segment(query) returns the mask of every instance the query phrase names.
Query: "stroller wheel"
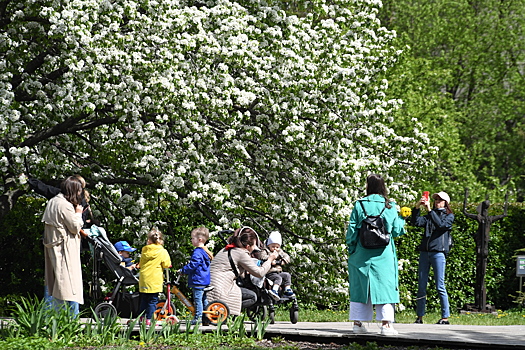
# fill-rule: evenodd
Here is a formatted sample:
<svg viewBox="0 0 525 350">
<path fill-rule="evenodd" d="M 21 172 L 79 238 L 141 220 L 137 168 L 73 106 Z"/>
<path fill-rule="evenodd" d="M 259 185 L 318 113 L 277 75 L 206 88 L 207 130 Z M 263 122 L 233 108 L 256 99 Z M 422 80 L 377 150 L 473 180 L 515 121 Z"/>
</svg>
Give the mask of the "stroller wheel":
<svg viewBox="0 0 525 350">
<path fill-rule="evenodd" d="M 112 319 L 116 319 L 117 317 L 117 311 L 115 307 L 115 306 L 109 303 L 102 303 L 97 305 L 94 311 L 95 315 L 100 319 L 107 319 L 105 318 Z"/>
<path fill-rule="evenodd" d="M 166 318 L 166 322 L 167 324 L 171 324 L 173 325 L 178 323 L 179 321 L 179 320 L 175 315 L 171 315 Z"/>
<path fill-rule="evenodd" d="M 258 318 L 262 321 L 266 320 L 269 317 L 268 308 L 266 305 L 256 305 L 246 309 L 246 314 L 251 321 L 255 322 Z"/>
<path fill-rule="evenodd" d="M 298 309 L 297 309 L 293 307 L 291 308 L 290 309 L 290 320 L 292 324 L 296 324 L 298 321 Z"/>
<path fill-rule="evenodd" d="M 203 313 L 205 317 L 209 320 L 210 324 L 215 325 L 219 323 L 224 323 L 228 316 L 230 312 L 228 306 L 223 302 L 218 300 L 214 300 L 207 305 Z"/>
</svg>

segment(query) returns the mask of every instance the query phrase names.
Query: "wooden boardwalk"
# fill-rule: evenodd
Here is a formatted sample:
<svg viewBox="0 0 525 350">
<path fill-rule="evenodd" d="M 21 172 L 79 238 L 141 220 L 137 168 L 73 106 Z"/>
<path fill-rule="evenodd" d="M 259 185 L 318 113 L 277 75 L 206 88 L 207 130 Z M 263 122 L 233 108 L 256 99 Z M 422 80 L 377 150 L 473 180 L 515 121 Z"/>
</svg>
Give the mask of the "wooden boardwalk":
<svg viewBox="0 0 525 350">
<path fill-rule="evenodd" d="M 268 326 L 266 330 L 265 338 L 280 337 L 290 340 L 296 340 L 323 343 L 337 343 L 341 344 L 374 342 L 385 345 L 404 345 L 437 346 L 445 348 L 468 349 L 508 349 L 525 350 L 525 325 L 505 326 L 440 325 L 432 324 L 409 324 L 395 323 L 394 327 L 400 334 L 393 336 L 380 336 L 380 323 L 364 323 L 369 333 L 356 335 L 352 331 L 353 322 L 299 322 L 295 324 L 288 322 L 277 322 Z M 212 332 L 216 327 L 212 326 L 201 326 L 203 332 Z M 246 321 L 246 328 L 248 332 L 253 325 Z M 181 330 L 185 329 L 184 321 L 181 321 Z M 157 325 L 158 330 L 162 328 Z"/>
<path fill-rule="evenodd" d="M 295 325 L 288 322 L 277 322 L 267 328 L 267 337 L 278 336 L 293 340 L 311 340 L 322 342 L 349 343 L 353 342 L 364 343 L 368 341 L 373 341 L 379 344 L 406 345 L 426 345 L 455 348 L 472 349 L 525 349 L 525 325 L 513 326 L 481 326 L 459 325 L 413 324 L 394 323 L 394 327 L 400 334 L 393 336 L 381 336 L 379 323 L 364 323 L 370 333 L 357 335 L 352 332 L 353 323 L 347 322 L 299 322 Z"/>
</svg>

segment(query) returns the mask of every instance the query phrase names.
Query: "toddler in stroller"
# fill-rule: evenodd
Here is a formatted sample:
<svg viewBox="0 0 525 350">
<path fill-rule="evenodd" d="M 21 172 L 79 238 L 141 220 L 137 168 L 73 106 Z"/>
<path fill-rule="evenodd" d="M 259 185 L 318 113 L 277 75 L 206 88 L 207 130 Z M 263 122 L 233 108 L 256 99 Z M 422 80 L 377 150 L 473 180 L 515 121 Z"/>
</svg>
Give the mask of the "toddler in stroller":
<svg viewBox="0 0 525 350">
<path fill-rule="evenodd" d="M 291 288 L 291 277 L 290 273 L 282 271 L 282 266 L 290 262 L 291 260 L 288 254 L 281 250 L 282 239 L 279 232 L 273 231 L 265 242 L 266 247 L 259 251 L 253 253 L 254 258 L 258 259 L 258 265 L 267 259 L 270 254 L 275 251 L 279 252 L 279 257 L 272 262 L 272 267 L 267 275 L 263 278 L 259 278 L 252 276 L 246 283 L 247 287 L 255 291 L 258 297 L 258 301 L 255 305 L 255 310 L 246 310 L 249 312 L 253 312 L 265 315 L 268 313 L 272 324 L 275 322 L 275 306 L 282 304 L 292 303 L 289 311 L 291 322 L 295 324 L 298 320 L 298 306 L 296 297 Z M 269 310 L 264 311 L 265 307 Z"/>
<path fill-rule="evenodd" d="M 275 301 L 279 301 L 281 290 L 284 297 L 295 297 L 294 293 L 291 288 L 291 276 L 289 272 L 284 272 L 282 266 L 291 262 L 291 260 L 289 255 L 281 249 L 282 241 L 281 234 L 277 231 L 273 231 L 265 242 L 266 247 L 259 252 L 259 259 L 265 261 L 271 252 L 277 251 L 280 257 L 272 262 L 272 267 L 266 276 L 270 283 L 271 284 L 270 295 Z"/>
<path fill-rule="evenodd" d="M 91 293 L 94 298 L 98 300 L 100 293 L 99 277 L 100 271 L 100 261 L 103 260 L 106 266 L 116 277 L 116 284 L 111 293 L 105 297 L 103 302 L 98 304 L 95 308 L 95 314 L 102 319 L 110 314 L 126 318 L 130 318 L 133 315 L 138 315 L 139 305 L 139 293 L 130 293 L 126 287 L 138 285 L 138 280 L 131 270 L 121 264 L 122 259 L 117 250 L 109 240 L 104 229 L 93 224 L 89 230 L 85 230 L 88 235 L 87 237 L 93 257 L 93 270 L 91 286 Z"/>
</svg>

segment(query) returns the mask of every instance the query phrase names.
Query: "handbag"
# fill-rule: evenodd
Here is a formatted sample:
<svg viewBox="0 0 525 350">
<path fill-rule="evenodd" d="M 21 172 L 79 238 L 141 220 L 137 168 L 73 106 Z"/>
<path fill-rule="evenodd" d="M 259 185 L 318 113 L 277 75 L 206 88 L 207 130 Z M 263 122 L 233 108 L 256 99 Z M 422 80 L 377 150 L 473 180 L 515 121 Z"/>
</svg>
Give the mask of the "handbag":
<svg viewBox="0 0 525 350">
<path fill-rule="evenodd" d="M 363 248 L 370 249 L 382 248 L 387 246 L 390 242 L 390 233 L 386 231 L 386 226 L 382 217 L 381 216 L 386 208 L 386 201 L 385 206 L 382 210 L 379 215 L 375 216 L 370 216 L 367 214 L 362 201 L 359 201 L 366 217 L 362 222 L 359 230 L 359 234 L 360 242 Z"/>
<path fill-rule="evenodd" d="M 239 275 L 238 271 L 235 265 L 231 256 L 231 249 L 229 249 L 228 252 L 228 257 L 232 270 L 234 273 L 236 277 L 236 282 L 237 286 L 242 287 L 244 287 L 244 280 L 241 275 Z"/>
</svg>

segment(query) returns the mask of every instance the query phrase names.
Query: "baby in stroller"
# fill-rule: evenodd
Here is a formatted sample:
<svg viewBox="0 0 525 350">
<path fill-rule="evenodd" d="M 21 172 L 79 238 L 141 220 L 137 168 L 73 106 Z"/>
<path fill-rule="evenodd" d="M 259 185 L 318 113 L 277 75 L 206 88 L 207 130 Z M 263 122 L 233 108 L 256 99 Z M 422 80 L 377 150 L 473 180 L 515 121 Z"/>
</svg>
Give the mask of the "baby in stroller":
<svg viewBox="0 0 525 350">
<path fill-rule="evenodd" d="M 289 255 L 281 249 L 282 241 L 281 234 L 277 231 L 272 231 L 265 243 L 265 248 L 263 248 L 259 254 L 259 259 L 265 261 L 272 252 L 277 251 L 280 256 L 272 262 L 272 267 L 266 276 L 266 278 L 270 281 L 271 287 L 268 294 L 276 301 L 280 301 L 280 293 L 286 297 L 290 298 L 296 296 L 291 288 L 291 277 L 290 273 L 283 271 L 282 265 L 289 264 L 291 260 Z"/>
<path fill-rule="evenodd" d="M 258 278 L 250 275 L 249 283 L 258 296 L 258 300 L 256 304 L 246 311 L 251 320 L 260 315 L 264 320 L 268 316 L 271 324 L 275 324 L 275 316 L 276 306 L 281 305 L 289 304 L 290 321 L 294 324 L 298 322 L 298 313 L 299 309 L 297 299 L 291 287 L 291 274 L 282 270 L 282 265 L 290 263 L 291 259 L 287 253 L 280 249 L 282 243 L 282 239 L 279 232 L 273 231 L 265 242 L 265 247 L 259 251 L 253 252 L 252 256 L 257 260 L 257 264 L 261 264 L 267 259 L 270 254 L 278 253 L 278 257 L 274 261 L 270 270 L 263 278 Z"/>
<path fill-rule="evenodd" d="M 132 271 L 134 271 L 137 267 L 133 259 L 131 258 L 130 253 L 136 251 L 136 248 L 131 247 L 127 241 L 120 241 L 114 244 L 114 246 L 121 258 L 121 265 Z"/>
</svg>

